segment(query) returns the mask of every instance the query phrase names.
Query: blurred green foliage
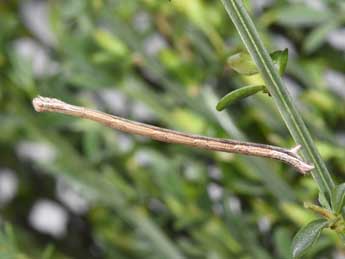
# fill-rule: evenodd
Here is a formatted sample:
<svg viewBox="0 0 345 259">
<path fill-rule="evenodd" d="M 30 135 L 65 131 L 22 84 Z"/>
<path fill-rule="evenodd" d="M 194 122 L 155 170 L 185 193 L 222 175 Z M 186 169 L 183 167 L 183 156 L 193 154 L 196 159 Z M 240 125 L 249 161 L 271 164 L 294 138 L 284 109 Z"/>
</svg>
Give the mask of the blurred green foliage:
<svg viewBox="0 0 345 259">
<path fill-rule="evenodd" d="M 31 105 L 31 99 L 37 95 L 57 97 L 72 103 L 92 107 L 130 118 L 170 128 L 211 136 L 242 139 L 292 148 L 293 142 L 270 97 L 263 93 L 240 101 L 224 112 L 217 112 L 215 107 L 221 96 L 244 85 L 257 85 L 262 83 L 259 77 L 239 75 L 226 66 L 228 57 L 242 50 L 243 46 L 220 1 L 202 0 L 185 1 L 139 0 L 133 1 L 111 0 L 65 1 L 1 1 L 0 6 L 0 171 L 11 170 L 18 179 L 18 189 L 13 199 L 1 204 L 0 258 L 288 258 L 292 255 L 290 249 L 293 233 L 317 216 L 302 207 L 304 201 L 317 203 L 318 190 L 311 177 L 301 175 L 279 162 L 242 156 L 203 151 L 161 143 L 123 134 L 90 122 L 53 114 L 36 114 Z M 345 53 L 329 41 L 329 33 L 344 26 L 345 7 L 342 1 L 324 1 L 317 7 L 292 1 L 278 0 L 261 9 L 256 8 L 253 0 L 245 2 L 270 52 L 289 48 L 289 62 L 285 75 L 286 81 L 333 177 L 343 183 L 345 172 L 345 85 L 338 87 L 345 72 Z M 57 236 L 38 231 L 29 220 L 34 204 L 43 199 L 53 201 L 65 209 L 69 218 L 65 234 Z M 343 246 L 334 233 L 326 231 L 305 258 L 329 258 L 335 254 L 343 254 Z M 88 208 L 81 212 L 67 204 L 58 193 L 61 182 L 88 203 Z"/>
</svg>

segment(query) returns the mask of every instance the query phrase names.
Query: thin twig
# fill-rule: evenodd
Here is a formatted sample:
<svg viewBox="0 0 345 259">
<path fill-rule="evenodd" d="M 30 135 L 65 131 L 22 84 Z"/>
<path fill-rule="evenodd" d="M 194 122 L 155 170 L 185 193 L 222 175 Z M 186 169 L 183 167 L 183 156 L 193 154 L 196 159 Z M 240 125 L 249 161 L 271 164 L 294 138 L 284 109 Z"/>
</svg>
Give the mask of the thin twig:
<svg viewBox="0 0 345 259">
<path fill-rule="evenodd" d="M 214 138 L 190 134 L 180 132 L 129 120 L 87 108 L 71 105 L 54 98 L 37 96 L 33 101 L 33 106 L 37 112 L 57 112 L 77 117 L 89 119 L 118 130 L 132 134 L 142 135 L 156 140 L 169 143 L 182 144 L 203 149 L 248 155 L 263 157 L 279 160 L 293 167 L 303 174 L 315 168 L 303 161 L 297 153 L 299 146 L 289 149 L 268 145 L 225 139 Z"/>
</svg>

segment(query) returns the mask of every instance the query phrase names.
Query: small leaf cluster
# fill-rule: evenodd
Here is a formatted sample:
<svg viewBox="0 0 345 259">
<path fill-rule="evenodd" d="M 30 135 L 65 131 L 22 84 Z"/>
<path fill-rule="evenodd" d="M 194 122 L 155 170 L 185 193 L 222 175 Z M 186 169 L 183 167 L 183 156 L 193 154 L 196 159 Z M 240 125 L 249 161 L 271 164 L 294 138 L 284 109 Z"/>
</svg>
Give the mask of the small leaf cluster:
<svg viewBox="0 0 345 259">
<path fill-rule="evenodd" d="M 222 97 L 215 108 L 220 112 L 228 106 L 237 101 L 255 94 L 259 92 L 263 92 L 269 95 L 269 91 L 265 85 L 248 85 L 235 90 Z M 253 60 L 248 53 L 244 52 L 234 54 L 227 59 L 227 65 L 232 69 L 242 75 L 247 76 L 257 75 L 259 72 L 256 65 Z M 284 49 L 286 50 L 272 52 L 271 55 L 272 60 L 278 70 L 280 75 L 284 75 L 288 61 L 288 49 Z"/>
<path fill-rule="evenodd" d="M 317 219 L 308 223 L 308 224 L 299 230 L 295 236 L 292 243 L 292 254 L 293 258 L 298 258 L 305 254 L 314 244 L 318 239 L 323 229 L 328 228 L 333 230 L 340 235 L 344 234 L 345 230 L 345 211 L 343 211 L 345 204 L 345 183 L 336 186 L 333 190 L 331 200 L 331 208 L 330 210 L 314 205 L 310 204 L 306 204 L 305 207 L 310 209 L 324 217 L 321 219 Z"/>
</svg>

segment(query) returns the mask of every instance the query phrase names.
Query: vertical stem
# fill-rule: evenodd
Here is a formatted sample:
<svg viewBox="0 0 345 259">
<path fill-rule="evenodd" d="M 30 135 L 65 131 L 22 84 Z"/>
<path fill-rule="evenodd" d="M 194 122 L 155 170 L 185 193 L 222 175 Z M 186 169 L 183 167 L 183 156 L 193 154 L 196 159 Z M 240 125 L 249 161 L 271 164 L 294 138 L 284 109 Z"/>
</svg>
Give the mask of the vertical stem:
<svg viewBox="0 0 345 259">
<path fill-rule="evenodd" d="M 259 36 L 254 24 L 240 0 L 221 0 L 227 12 L 234 24 L 238 32 L 248 51 L 254 60 L 262 77 L 265 81 L 269 91 L 272 96 L 283 119 L 296 143 L 302 145 L 302 152 L 305 159 L 313 163 L 315 168 L 312 172 L 312 175 L 322 193 L 329 199 L 332 190 L 335 185 L 310 135 L 310 134 L 297 110 L 287 89 L 284 85 L 280 76 L 275 68 L 267 50 L 266 50 L 262 41 Z"/>
</svg>

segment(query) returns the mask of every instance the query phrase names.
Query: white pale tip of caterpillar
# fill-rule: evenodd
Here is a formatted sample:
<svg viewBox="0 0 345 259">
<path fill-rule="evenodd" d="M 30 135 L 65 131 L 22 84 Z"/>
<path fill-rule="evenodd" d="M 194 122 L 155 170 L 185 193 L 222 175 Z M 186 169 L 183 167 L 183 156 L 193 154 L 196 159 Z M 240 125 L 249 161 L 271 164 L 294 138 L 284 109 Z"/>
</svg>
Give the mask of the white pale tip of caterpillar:
<svg viewBox="0 0 345 259">
<path fill-rule="evenodd" d="M 45 100 L 46 98 L 41 96 L 37 96 L 37 97 L 33 99 L 32 103 L 35 110 L 35 111 L 40 112 L 44 111 L 45 110 L 44 107 Z"/>
<path fill-rule="evenodd" d="M 34 108 L 37 112 L 42 112 L 55 110 L 66 106 L 66 103 L 54 98 L 45 97 L 41 96 L 37 96 L 37 97 L 33 99 L 32 103 Z"/>
</svg>

